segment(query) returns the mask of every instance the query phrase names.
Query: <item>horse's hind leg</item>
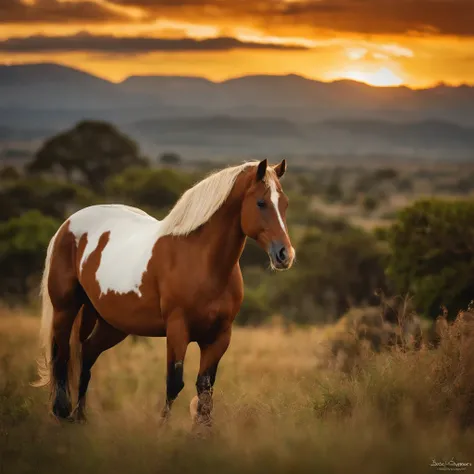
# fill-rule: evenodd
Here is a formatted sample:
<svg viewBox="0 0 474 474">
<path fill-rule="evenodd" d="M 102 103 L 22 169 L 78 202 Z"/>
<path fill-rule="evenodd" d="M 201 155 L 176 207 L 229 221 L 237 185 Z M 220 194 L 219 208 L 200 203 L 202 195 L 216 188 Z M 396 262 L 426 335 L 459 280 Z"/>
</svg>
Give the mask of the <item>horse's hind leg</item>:
<svg viewBox="0 0 474 474">
<path fill-rule="evenodd" d="M 84 343 L 90 336 L 98 320 L 99 316 L 92 304 L 88 299 L 84 305 L 83 305 L 81 313 L 81 322 L 79 330 L 79 341 L 82 347 Z M 72 418 L 78 421 L 82 421 L 85 420 L 85 389 L 83 388 L 85 384 L 84 378 L 88 376 L 84 374 L 82 360 L 81 356 L 81 368 L 78 392 L 78 401 L 73 413 Z M 82 349 L 81 355 L 84 350 Z"/>
<path fill-rule="evenodd" d="M 70 356 L 70 337 L 73 324 L 78 312 L 78 308 L 77 304 L 72 304 L 69 308 L 60 310 L 54 310 L 53 315 L 52 361 L 52 372 L 53 380 L 52 393 L 53 397 L 52 410 L 54 415 L 59 418 L 66 418 L 70 415 L 71 407 L 70 394 L 68 380 L 68 367 Z"/>
<path fill-rule="evenodd" d="M 78 421 L 85 421 L 85 417 L 86 395 L 91 376 L 91 369 L 94 364 L 101 353 L 111 348 L 126 338 L 127 334 L 117 330 L 100 317 L 90 302 L 84 305 L 83 322 L 83 326 L 81 326 L 81 337 L 85 337 L 93 321 L 95 325 L 89 337 L 83 341 L 82 348 L 82 365 L 78 393 L 78 402 L 74 412 L 74 418 Z"/>
<path fill-rule="evenodd" d="M 65 235 L 60 232 L 55 241 L 48 276 L 47 287 L 52 309 L 51 354 L 51 368 L 52 412 L 59 418 L 67 418 L 71 410 L 70 392 L 68 381 L 68 370 L 70 355 L 70 341 L 73 324 L 84 301 L 84 292 L 78 281 L 75 269 L 70 262 L 74 261 L 75 249 L 74 237 Z"/>
</svg>

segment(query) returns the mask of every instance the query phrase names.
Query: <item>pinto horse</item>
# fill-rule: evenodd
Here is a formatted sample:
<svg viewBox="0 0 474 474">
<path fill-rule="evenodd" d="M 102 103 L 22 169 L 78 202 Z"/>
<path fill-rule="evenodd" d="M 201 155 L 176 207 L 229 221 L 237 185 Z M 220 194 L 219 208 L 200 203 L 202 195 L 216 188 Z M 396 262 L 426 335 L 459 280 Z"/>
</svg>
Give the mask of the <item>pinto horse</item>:
<svg viewBox="0 0 474 474">
<path fill-rule="evenodd" d="M 292 264 L 295 254 L 288 235 L 285 217 L 288 200 L 282 190 L 279 180 L 286 170 L 285 160 L 272 168 L 263 160 L 225 169 L 211 175 L 186 191 L 164 220 L 159 221 L 139 209 L 120 205 L 101 205 L 88 207 L 77 212 L 64 222 L 49 243 L 42 282 L 42 317 L 41 332 L 44 355 L 38 362 L 40 379 L 35 385 L 51 385 L 52 414 L 61 419 L 85 420 L 85 400 L 92 367 L 101 353 L 114 346 L 130 335 L 166 337 L 167 353 L 166 403 L 161 415 L 166 419 L 169 415 L 172 404 L 183 387 L 183 365 L 188 344 L 193 341 L 197 342 L 201 352 L 199 373 L 196 381 L 197 395 L 191 403 L 197 406 L 196 423 L 211 424 L 212 392 L 218 365 L 230 342 L 231 326 L 243 300 L 243 282 L 239 261 L 247 237 L 253 238 L 269 255 L 273 269 L 288 269 Z M 70 381 L 74 363 L 80 372 L 76 407 L 72 411 Z M 80 358 L 72 357 L 74 343 L 80 350 Z"/>
</svg>

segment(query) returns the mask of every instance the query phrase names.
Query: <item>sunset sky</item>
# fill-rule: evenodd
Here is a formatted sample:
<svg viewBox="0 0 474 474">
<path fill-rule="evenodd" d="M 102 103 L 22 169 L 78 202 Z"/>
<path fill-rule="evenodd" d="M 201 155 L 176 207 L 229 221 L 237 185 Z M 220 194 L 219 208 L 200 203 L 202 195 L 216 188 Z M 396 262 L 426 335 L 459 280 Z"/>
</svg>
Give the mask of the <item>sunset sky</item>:
<svg viewBox="0 0 474 474">
<path fill-rule="evenodd" d="M 281 74 L 294 73 L 325 81 L 343 78 L 353 79 L 376 85 L 408 85 L 412 87 L 424 87 L 443 82 L 456 85 L 462 83 L 474 84 L 474 0 L 183 0 L 0 0 L 0 63 L 55 62 L 76 67 L 115 81 L 137 74 L 197 75 L 217 80 L 248 74 Z"/>
</svg>

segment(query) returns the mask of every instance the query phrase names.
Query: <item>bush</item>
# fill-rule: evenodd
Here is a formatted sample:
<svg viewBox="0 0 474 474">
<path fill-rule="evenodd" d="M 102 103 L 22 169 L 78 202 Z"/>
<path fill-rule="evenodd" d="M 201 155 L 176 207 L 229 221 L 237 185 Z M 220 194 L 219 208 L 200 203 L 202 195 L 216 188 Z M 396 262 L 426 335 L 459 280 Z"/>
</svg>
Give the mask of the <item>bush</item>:
<svg viewBox="0 0 474 474">
<path fill-rule="evenodd" d="M 271 312 L 268 307 L 267 300 L 267 292 L 261 287 L 253 288 L 249 286 L 246 286 L 245 291 L 245 296 L 237 317 L 235 322 L 240 325 L 258 325 L 262 323 L 271 316 Z"/>
<path fill-rule="evenodd" d="M 161 209 L 171 207 L 178 199 L 183 192 L 190 187 L 193 181 L 193 176 L 184 172 L 168 169 L 150 169 L 136 168 L 132 167 L 117 175 L 108 180 L 106 184 L 106 193 L 125 202 L 138 206 L 148 206 L 154 208 Z"/>
<path fill-rule="evenodd" d="M 341 316 L 353 305 L 378 304 L 379 300 L 375 294 L 376 290 L 388 291 L 388 285 L 385 277 L 384 268 L 386 255 L 384 249 L 373 236 L 359 229 L 347 227 L 347 224 L 337 232 L 309 232 L 298 245 L 296 266 L 287 274 L 280 275 L 274 291 L 273 304 L 281 308 L 283 313 L 302 322 L 321 322 L 321 309 L 324 313 L 323 320 L 330 321 Z M 312 315 L 303 315 L 308 310 L 312 311 Z M 314 312 L 319 308 L 320 315 Z M 308 299 L 312 301 L 310 305 Z"/>
<path fill-rule="evenodd" d="M 415 421 L 426 423 L 443 420 L 447 420 L 461 428 L 474 427 L 474 318 L 470 312 L 460 315 L 452 325 L 446 324 L 440 336 L 439 347 L 433 351 L 423 347 L 418 351 L 400 349 L 397 344 L 380 354 L 376 354 L 369 346 L 362 350 L 360 338 L 356 334 L 351 343 L 339 341 L 333 337 L 332 346 L 333 350 L 342 350 L 346 356 L 343 360 L 344 364 L 340 368 L 352 372 L 352 377 L 333 377 L 315 402 L 314 407 L 318 416 L 348 417 L 371 412 L 394 429 L 398 429 L 407 424 L 413 425 Z M 381 331 L 373 325 L 371 332 Z M 394 325 L 393 332 L 398 331 Z M 341 411 L 341 406 L 347 408 Z"/>
<path fill-rule="evenodd" d="M 45 216 L 38 211 L 33 210 L 25 213 L 19 217 L 13 218 L 4 223 L 0 224 L 0 296 L 8 300 L 14 300 L 19 297 L 24 297 L 38 282 L 42 270 L 49 241 L 60 225 L 60 222 L 50 217 Z"/>
<path fill-rule="evenodd" d="M 389 238 L 391 249 L 391 256 L 389 262 L 389 273 L 395 284 L 398 292 L 403 294 L 408 293 L 412 294 L 416 309 L 425 315 L 434 318 L 439 314 L 441 305 L 445 305 L 451 313 L 456 313 L 467 306 L 474 297 L 474 281 L 472 277 L 474 273 L 474 201 L 462 201 L 422 200 L 401 212 L 397 222 L 393 225 Z"/>
<path fill-rule="evenodd" d="M 0 221 L 4 221 L 22 214 L 27 211 L 36 209 L 45 215 L 51 216 L 57 219 L 63 219 L 68 215 L 80 208 L 93 204 L 97 201 L 97 197 L 87 189 L 78 185 L 49 179 L 37 178 L 25 178 L 10 182 L 0 190 Z"/>
</svg>

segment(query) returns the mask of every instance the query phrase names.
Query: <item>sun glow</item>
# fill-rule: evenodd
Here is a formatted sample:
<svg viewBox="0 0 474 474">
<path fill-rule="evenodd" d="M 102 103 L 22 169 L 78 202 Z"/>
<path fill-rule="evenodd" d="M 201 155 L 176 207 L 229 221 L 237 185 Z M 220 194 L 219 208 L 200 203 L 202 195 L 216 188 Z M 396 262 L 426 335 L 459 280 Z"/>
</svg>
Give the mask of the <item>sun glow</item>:
<svg viewBox="0 0 474 474">
<path fill-rule="evenodd" d="M 335 75 L 334 79 L 348 79 L 368 84 L 374 86 L 380 87 L 395 86 L 399 86 L 403 84 L 404 80 L 392 70 L 386 67 L 383 67 L 376 70 L 370 71 L 359 69 L 348 68 Z"/>
</svg>

